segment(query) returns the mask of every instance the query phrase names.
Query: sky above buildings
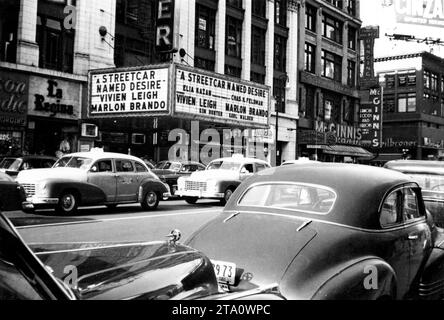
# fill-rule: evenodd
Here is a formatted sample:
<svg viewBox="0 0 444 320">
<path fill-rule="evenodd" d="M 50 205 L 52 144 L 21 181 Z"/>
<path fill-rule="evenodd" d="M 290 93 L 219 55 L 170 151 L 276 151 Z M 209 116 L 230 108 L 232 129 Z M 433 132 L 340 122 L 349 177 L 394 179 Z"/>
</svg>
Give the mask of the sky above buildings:
<svg viewBox="0 0 444 320">
<path fill-rule="evenodd" d="M 417 39 L 431 38 L 434 39 L 441 39 L 444 43 L 444 0 L 361 0 L 361 8 L 360 12 L 362 21 L 364 26 L 376 25 L 380 26 L 380 39 L 377 40 L 375 46 L 375 57 L 382 57 L 400 54 L 413 53 L 427 51 L 444 58 L 444 45 L 427 45 L 423 43 L 390 40 L 386 35 L 401 34 L 413 36 Z M 415 24 L 409 23 L 415 20 Z"/>
</svg>

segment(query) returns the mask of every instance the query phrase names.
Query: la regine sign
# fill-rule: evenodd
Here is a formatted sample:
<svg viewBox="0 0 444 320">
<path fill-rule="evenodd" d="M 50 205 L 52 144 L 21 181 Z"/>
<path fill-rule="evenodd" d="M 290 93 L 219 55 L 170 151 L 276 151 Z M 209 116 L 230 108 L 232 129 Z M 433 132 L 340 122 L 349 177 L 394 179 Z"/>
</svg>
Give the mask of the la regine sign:
<svg viewBox="0 0 444 320">
<path fill-rule="evenodd" d="M 444 26 L 444 0 L 394 0 L 394 4 L 397 20 L 398 23 L 415 24 L 435 26 Z"/>
</svg>

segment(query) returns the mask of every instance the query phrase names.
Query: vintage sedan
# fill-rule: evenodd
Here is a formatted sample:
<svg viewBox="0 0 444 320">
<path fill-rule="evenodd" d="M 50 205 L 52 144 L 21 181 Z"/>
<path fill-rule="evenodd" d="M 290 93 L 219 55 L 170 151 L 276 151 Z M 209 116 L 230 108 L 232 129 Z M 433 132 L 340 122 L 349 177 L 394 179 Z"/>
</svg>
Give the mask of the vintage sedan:
<svg viewBox="0 0 444 320">
<path fill-rule="evenodd" d="M 176 194 L 184 198 L 187 203 L 194 204 L 201 198 L 214 199 L 219 199 L 223 205 L 227 202 L 235 190 L 243 181 L 257 173 L 271 167 L 267 162 L 259 159 L 250 158 L 246 158 L 241 155 L 234 155 L 233 157 L 216 159 L 209 163 L 205 171 L 200 171 L 192 173 L 189 177 L 180 177 L 178 180 L 178 189 Z"/>
<path fill-rule="evenodd" d="M 203 252 L 212 260 L 221 286 L 226 290 L 226 294 L 212 297 L 223 298 L 238 297 L 251 290 L 274 286 L 281 296 L 287 299 L 444 299 L 444 236 L 425 209 L 420 187 L 412 178 L 401 173 L 381 168 L 348 164 L 315 163 L 295 166 L 285 166 L 263 171 L 252 177 L 239 186 L 227 204 L 222 214 L 204 226 L 188 239 L 186 244 Z"/>
<path fill-rule="evenodd" d="M 444 211 L 442 210 L 444 202 L 444 162 L 440 161 L 416 160 L 397 160 L 395 161 L 391 161 L 385 164 L 385 168 L 386 168 L 402 172 L 410 176 L 419 184 L 422 189 L 423 198 L 427 209 L 429 210 L 432 215 L 437 226 L 444 228 Z"/>
<path fill-rule="evenodd" d="M 57 158 L 49 156 L 35 155 L 26 155 L 22 156 L 18 156 L 14 157 L 10 156 L 3 158 L 0 162 L 0 172 L 4 172 L 14 178 L 17 177 L 18 173 L 23 170 L 26 170 L 42 168 L 50 168 L 54 165 L 57 160 Z"/>
<path fill-rule="evenodd" d="M 21 210 L 25 208 L 32 208 L 31 204 L 26 202 L 26 193 L 23 187 L 21 186 L 8 175 L 4 173 L 0 172 L 0 210 L 7 211 L 14 211 Z"/>
<path fill-rule="evenodd" d="M 0 301 L 6 300 L 143 300 L 190 299 L 204 297 L 217 294 L 219 289 L 211 262 L 201 253 L 179 243 L 180 233 L 174 229 L 166 241 L 131 243 L 101 243 L 25 244 L 9 220 L 0 211 Z"/>
<path fill-rule="evenodd" d="M 161 181 L 156 175 L 152 173 L 141 159 L 123 154 L 100 152 L 94 152 L 78 153 L 62 156 L 51 169 L 40 169 L 23 171 L 18 174 L 17 181 L 26 189 L 28 201 L 32 203 L 35 209 L 44 208 L 55 208 L 58 213 L 65 214 L 74 214 L 79 206 L 98 205 L 105 205 L 113 209 L 117 204 L 134 203 L 140 203 L 145 210 L 153 210 L 157 208 L 160 200 L 170 196 L 169 186 Z"/>
<path fill-rule="evenodd" d="M 168 184 L 170 188 L 172 196 L 176 196 L 178 178 L 188 176 L 197 171 L 201 171 L 205 170 L 205 166 L 197 162 L 189 161 L 160 161 L 155 167 L 152 171 L 157 175 L 163 182 Z"/>
</svg>

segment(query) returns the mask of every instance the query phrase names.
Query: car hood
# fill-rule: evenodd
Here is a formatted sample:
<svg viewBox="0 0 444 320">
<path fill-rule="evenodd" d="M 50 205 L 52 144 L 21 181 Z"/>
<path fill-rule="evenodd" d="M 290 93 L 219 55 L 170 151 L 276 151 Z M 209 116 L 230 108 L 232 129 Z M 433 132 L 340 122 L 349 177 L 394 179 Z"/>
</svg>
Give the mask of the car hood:
<svg viewBox="0 0 444 320">
<path fill-rule="evenodd" d="M 163 169 L 154 169 L 151 171 L 160 177 L 171 176 L 176 176 L 179 174 L 176 171 Z"/>
<path fill-rule="evenodd" d="M 185 243 L 206 254 L 210 259 L 220 261 L 235 263 L 237 267 L 236 278 L 235 291 L 246 290 L 275 283 L 279 284 L 284 276 L 288 267 L 294 259 L 301 251 L 316 235 L 316 231 L 309 227 L 307 220 L 301 218 L 242 212 L 230 219 L 230 213 L 222 214 L 197 232 Z"/>
<path fill-rule="evenodd" d="M 39 181 L 51 179 L 59 179 L 77 181 L 86 181 L 86 171 L 81 169 L 73 168 L 51 168 L 49 169 L 37 169 L 22 171 L 18 174 L 17 179 L 18 183 L 38 182 Z"/>
<path fill-rule="evenodd" d="M 189 179 L 197 180 L 199 181 L 203 181 L 215 179 L 239 179 L 239 174 L 237 171 L 229 170 L 216 169 L 214 170 L 207 170 L 194 172 L 190 175 Z"/>
<path fill-rule="evenodd" d="M 31 245 L 31 247 L 42 262 L 53 270 L 55 276 L 67 283 L 75 286 L 74 292 L 82 300 L 161 299 L 188 299 L 207 296 L 218 292 L 218 286 L 211 263 L 203 254 L 191 248 L 181 245 L 168 244 L 167 242 L 152 242 L 148 243 L 102 244 L 98 243 L 72 244 Z"/>
</svg>

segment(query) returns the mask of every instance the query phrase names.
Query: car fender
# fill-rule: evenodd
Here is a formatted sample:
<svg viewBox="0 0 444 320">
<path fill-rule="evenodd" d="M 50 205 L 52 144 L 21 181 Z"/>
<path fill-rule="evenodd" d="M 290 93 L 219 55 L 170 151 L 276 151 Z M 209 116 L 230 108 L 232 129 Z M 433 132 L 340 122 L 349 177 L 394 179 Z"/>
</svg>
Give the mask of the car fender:
<svg viewBox="0 0 444 320">
<path fill-rule="evenodd" d="M 162 181 L 155 179 L 145 179 L 141 184 L 139 190 L 139 202 L 142 202 L 146 195 L 148 191 L 154 191 L 159 193 L 162 195 L 169 192 L 169 191 Z"/>
<path fill-rule="evenodd" d="M 67 190 L 75 190 L 80 196 L 80 200 L 82 205 L 102 203 L 106 202 L 106 195 L 101 188 L 93 184 L 88 183 L 84 182 L 72 181 L 67 181 L 61 182 L 59 181 L 47 182 L 47 186 L 51 198 L 58 198 Z"/>
<path fill-rule="evenodd" d="M 332 300 L 336 299 L 343 300 L 359 300 L 396 299 L 396 275 L 392 267 L 384 261 L 376 257 L 368 257 L 358 260 L 356 260 L 352 263 L 345 266 L 340 266 L 333 268 L 334 272 L 328 278 L 316 291 L 312 298 L 316 300 Z"/>
<path fill-rule="evenodd" d="M 436 300 L 442 300 L 444 297 L 444 243 L 442 243 L 434 248 L 425 266 L 423 271 L 419 282 L 418 295 L 419 299 Z"/>
<path fill-rule="evenodd" d="M 234 190 L 241 184 L 241 181 L 239 180 L 222 180 L 224 181 L 219 181 L 217 184 L 218 188 L 221 193 L 225 192 L 228 188 L 232 188 L 234 192 Z"/>
</svg>

